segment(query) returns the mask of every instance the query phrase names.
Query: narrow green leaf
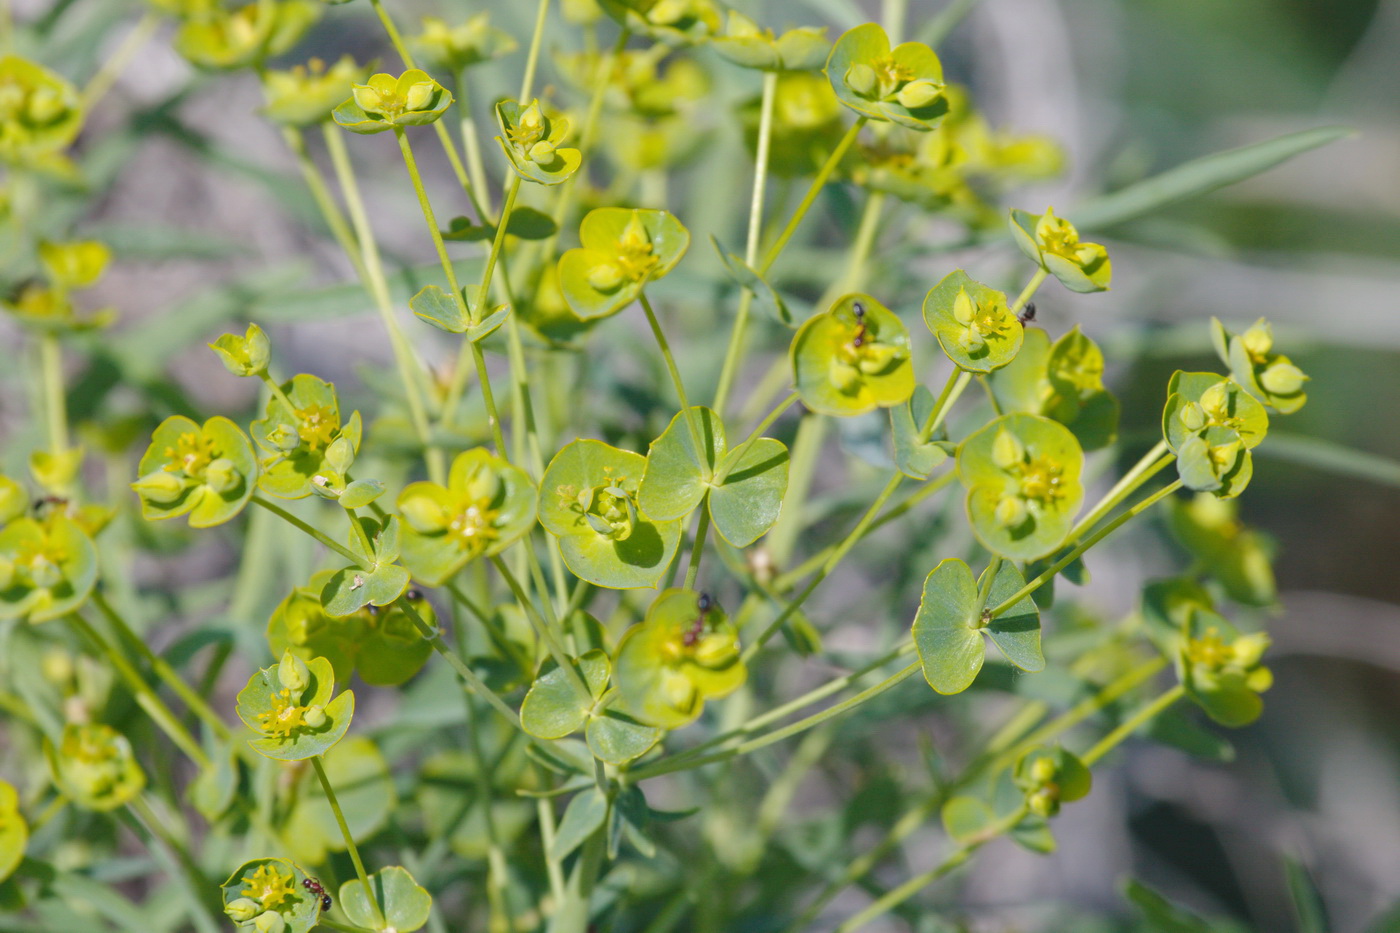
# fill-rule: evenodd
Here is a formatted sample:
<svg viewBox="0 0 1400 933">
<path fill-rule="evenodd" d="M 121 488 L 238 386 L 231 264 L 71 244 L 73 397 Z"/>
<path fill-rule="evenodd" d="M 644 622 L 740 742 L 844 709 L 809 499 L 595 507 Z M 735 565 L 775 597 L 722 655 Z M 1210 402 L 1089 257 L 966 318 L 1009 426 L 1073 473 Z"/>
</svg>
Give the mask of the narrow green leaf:
<svg viewBox="0 0 1400 933">
<path fill-rule="evenodd" d="M 609 807 L 607 799 L 595 787 L 582 791 L 569 804 L 561 821 L 549 855 L 556 860 L 562 860 L 603 826 L 608 814 Z"/>
</svg>

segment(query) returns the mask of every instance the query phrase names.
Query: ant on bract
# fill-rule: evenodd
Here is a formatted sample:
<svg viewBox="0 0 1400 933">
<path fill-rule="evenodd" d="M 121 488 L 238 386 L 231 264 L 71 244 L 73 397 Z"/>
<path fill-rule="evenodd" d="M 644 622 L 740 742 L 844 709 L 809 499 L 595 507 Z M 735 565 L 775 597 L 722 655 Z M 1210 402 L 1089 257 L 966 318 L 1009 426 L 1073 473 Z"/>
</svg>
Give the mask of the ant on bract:
<svg viewBox="0 0 1400 933">
<path fill-rule="evenodd" d="M 704 630 L 707 615 L 714 605 L 714 600 L 707 593 L 701 593 L 697 601 L 698 615 L 690 627 L 683 635 L 683 643 L 687 648 L 694 647 L 698 642 Z"/>
<path fill-rule="evenodd" d="M 302 885 L 315 896 L 320 897 L 321 907 L 321 911 L 328 911 L 332 905 L 332 899 L 330 895 L 326 893 L 323 886 L 318 880 L 309 877 L 303 880 Z"/>
</svg>

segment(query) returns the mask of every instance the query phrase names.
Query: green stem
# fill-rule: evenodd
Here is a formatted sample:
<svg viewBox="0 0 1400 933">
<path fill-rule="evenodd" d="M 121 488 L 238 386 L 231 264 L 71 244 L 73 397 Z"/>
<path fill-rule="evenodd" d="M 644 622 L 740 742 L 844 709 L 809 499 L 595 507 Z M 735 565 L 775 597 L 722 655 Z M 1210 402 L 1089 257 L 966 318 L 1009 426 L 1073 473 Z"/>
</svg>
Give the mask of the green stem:
<svg viewBox="0 0 1400 933">
<path fill-rule="evenodd" d="M 1065 540 L 1069 542 L 1077 541 L 1114 508 L 1152 477 L 1175 459 L 1175 455 L 1169 452 L 1168 446 L 1165 440 L 1159 442 L 1140 459 L 1071 530 Z"/>
<path fill-rule="evenodd" d="M 800 399 L 799 395 L 794 392 L 782 399 L 749 434 L 726 458 L 730 463 L 729 469 L 718 469 L 712 484 L 717 487 L 723 484 L 728 475 L 743 459 L 750 448 L 778 418 Z"/>
<path fill-rule="evenodd" d="M 445 476 L 443 452 L 431 444 L 431 431 L 419 381 L 419 365 L 405 336 L 396 319 L 377 241 L 362 199 L 351 159 L 344 143 L 343 132 L 326 122 L 322 127 L 326 144 L 338 182 L 342 190 L 359 246 L 359 266 L 366 289 L 370 293 L 389 338 L 414 430 L 424 448 L 430 477 L 435 483 L 442 484 Z"/>
<path fill-rule="evenodd" d="M 282 389 L 272 377 L 265 370 L 259 374 L 259 377 L 275 398 L 285 407 L 289 415 L 296 417 L 296 408 Z"/>
<path fill-rule="evenodd" d="M 378 930 L 386 928 L 387 924 L 369 877 L 338 800 L 324 768 L 321 755 L 316 755 L 310 759 L 334 815 L 359 879 L 364 889 L 366 899 L 371 907 Z"/>
<path fill-rule="evenodd" d="M 160 16 L 154 11 L 147 11 L 124 38 L 116 50 L 104 60 L 99 69 L 81 91 L 82 108 L 90 113 L 95 106 L 108 92 L 144 45 L 153 37 L 161 22 Z"/>
<path fill-rule="evenodd" d="M 708 481 L 712 476 L 712 467 L 709 463 L 707 454 L 710 448 L 703 442 L 696 416 L 689 403 L 679 370 L 661 326 L 646 294 L 643 290 L 638 296 L 659 349 L 663 357 L 678 397 L 683 418 L 689 431 L 694 450 L 699 461 L 704 478 Z"/>
<path fill-rule="evenodd" d="M 490 560 L 507 584 L 522 609 L 530 620 L 557 665 L 564 670 L 575 690 L 581 698 L 591 701 L 591 695 L 582 677 L 572 662 L 559 636 L 543 619 L 518 580 L 499 556 L 492 556 Z"/>
<path fill-rule="evenodd" d="M 462 140 L 468 172 L 475 192 L 474 206 L 483 222 L 493 214 L 493 207 L 475 122 L 473 115 L 469 87 L 466 80 L 466 68 L 456 72 L 456 102 L 460 112 L 459 131 Z"/>
<path fill-rule="evenodd" d="M 346 547 L 295 515 L 259 495 L 253 495 L 250 500 L 256 505 L 276 515 L 333 551 L 358 566 L 362 564 L 362 559 Z"/>
<path fill-rule="evenodd" d="M 157 846 L 162 848 L 166 859 L 181 877 L 189 905 L 191 923 L 202 933 L 218 933 L 222 927 L 215 920 L 208 901 L 210 882 L 205 878 L 186 847 L 165 829 L 165 823 L 154 810 L 143 793 L 133 798 L 127 805 L 136 822 L 142 826 Z"/>
<path fill-rule="evenodd" d="M 1079 757 L 1085 766 L 1091 766 L 1138 729 L 1174 704 L 1185 695 L 1184 685 L 1177 684 L 1152 701 L 1146 704 Z"/>
<path fill-rule="evenodd" d="M 406 614 L 424 639 L 430 644 L 437 654 L 444 658 L 471 690 L 482 697 L 496 711 L 512 725 L 519 729 L 519 718 L 516 712 L 479 677 L 445 642 L 435 628 L 429 625 L 407 599 L 400 598 L 396 603 Z"/>
<path fill-rule="evenodd" d="M 49 446 L 50 452 L 57 457 L 62 455 L 68 450 L 66 396 L 63 374 L 62 351 L 57 333 L 43 332 L 39 339 Z"/>
<path fill-rule="evenodd" d="M 542 40 L 548 15 L 550 0 L 540 0 L 537 9 L 533 32 L 522 79 L 521 89 L 517 99 L 522 105 L 529 100 L 542 44 Z"/>
<path fill-rule="evenodd" d="M 776 72 L 764 72 L 753 184 L 751 198 L 745 254 L 745 261 L 751 268 L 757 260 L 762 220 L 778 76 Z M 721 370 L 713 405 L 714 410 L 722 415 L 742 356 L 748 319 L 754 295 L 751 290 L 744 288 Z"/>
<path fill-rule="evenodd" d="M 135 696 L 137 703 L 182 752 L 202 769 L 210 767 L 211 761 L 198 743 L 149 684 L 120 652 L 94 629 L 83 617 L 76 613 L 70 613 L 67 618 L 77 631 L 107 658 Z"/>
<path fill-rule="evenodd" d="M 695 536 L 685 578 L 684 589 L 693 590 L 697 581 L 701 559 L 710 524 L 709 507 L 709 493 L 706 492 L 700 505 Z"/>
<path fill-rule="evenodd" d="M 1022 310 L 1048 276 L 1048 270 L 1042 267 L 1035 274 L 1008 309 L 1013 316 Z"/>
<path fill-rule="evenodd" d="M 760 275 L 766 274 L 781 253 L 840 161 L 857 138 L 861 129 L 869 119 L 865 116 L 861 116 L 855 121 L 819 170 L 807 192 L 775 243 L 771 246 L 757 270 Z"/>
<path fill-rule="evenodd" d="M 211 729 L 220 740 L 227 741 L 232 732 L 201 696 L 185 682 L 169 663 L 149 647 L 145 641 L 133 631 L 124 619 L 111 605 L 100 589 L 93 589 L 90 599 L 123 641 L 132 646 L 151 667 L 159 679 L 174 691 L 194 714 Z"/>
<path fill-rule="evenodd" d="M 992 610 L 991 617 L 995 618 L 1008 610 L 1019 601 L 1034 592 L 1080 556 L 1136 516 L 1161 500 L 1169 496 L 1182 487 L 1183 483 L 1178 479 L 1119 515 L 1097 532 L 1085 540 L 1050 567 Z"/>
</svg>

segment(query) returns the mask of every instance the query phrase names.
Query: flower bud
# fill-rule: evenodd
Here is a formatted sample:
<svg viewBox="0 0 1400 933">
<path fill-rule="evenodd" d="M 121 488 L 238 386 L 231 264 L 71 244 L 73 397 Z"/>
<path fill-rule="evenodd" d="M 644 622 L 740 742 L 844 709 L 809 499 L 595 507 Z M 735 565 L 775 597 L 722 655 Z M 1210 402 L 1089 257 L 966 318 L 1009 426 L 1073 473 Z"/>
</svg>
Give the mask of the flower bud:
<svg viewBox="0 0 1400 933">
<path fill-rule="evenodd" d="M 224 911 L 228 917 L 236 923 L 241 924 L 253 919 L 259 912 L 259 905 L 251 899 L 246 897 L 241 897 L 225 905 Z"/>
<path fill-rule="evenodd" d="M 260 933 L 284 933 L 286 926 L 286 922 L 279 912 L 270 910 L 258 915 L 253 921 L 253 928 Z"/>
<path fill-rule="evenodd" d="M 297 430 L 290 425 L 284 423 L 279 425 L 267 434 L 266 440 L 273 448 L 284 453 L 289 453 L 297 449 L 301 443 L 301 439 Z"/>
<path fill-rule="evenodd" d="M 1186 402 L 1179 411 L 1178 417 L 1183 427 L 1192 432 L 1202 430 L 1206 424 L 1206 416 L 1202 406 L 1194 402 Z"/>
<path fill-rule="evenodd" d="M 1028 770 L 1028 778 L 1036 785 L 1045 785 L 1053 781 L 1056 775 L 1057 768 L 1053 760 L 1047 757 L 1040 757 L 1033 762 Z"/>
<path fill-rule="evenodd" d="M 1267 367 L 1259 376 L 1259 383 L 1263 389 L 1273 395 L 1292 395 L 1299 392 L 1308 378 L 1298 367 L 1290 363 L 1279 361 Z"/>
<path fill-rule="evenodd" d="M 225 334 L 209 345 L 220 357 L 227 370 L 237 376 L 245 377 L 256 376 L 266 372 L 270 358 L 270 343 L 265 333 L 255 324 L 250 324 L 245 335 L 241 337 L 235 334 Z"/>
<path fill-rule="evenodd" d="M 311 675 L 307 663 L 288 650 L 284 652 L 278 667 L 278 678 L 281 685 L 291 691 L 294 696 L 298 696 L 310 685 Z"/>
<path fill-rule="evenodd" d="M 863 96 L 869 96 L 875 91 L 877 84 L 877 77 L 873 69 L 868 64 L 858 63 L 849 68 L 844 77 L 845 84 L 857 94 Z"/>
<path fill-rule="evenodd" d="M 599 291 L 607 292 L 617 289 L 622 284 L 624 273 L 620 266 L 613 263 L 606 263 L 593 267 L 588 274 L 588 284 Z"/>
<path fill-rule="evenodd" d="M 157 470 L 139 479 L 131 484 L 132 488 L 143 498 L 160 505 L 168 505 L 177 501 L 186 491 L 186 482 L 174 473 L 163 470 Z"/>
<path fill-rule="evenodd" d="M 355 104 L 367 113 L 377 113 L 383 105 L 383 98 L 379 91 L 369 85 L 353 85 L 352 96 Z"/>
<path fill-rule="evenodd" d="M 1031 812 L 1043 818 L 1048 818 L 1058 814 L 1060 807 L 1058 789 L 1052 785 L 1040 788 L 1027 797 L 1027 805 Z"/>
<path fill-rule="evenodd" d="M 1019 527 L 1026 519 L 1028 514 L 1025 502 L 1018 496 L 1006 496 L 999 501 L 995 511 L 995 517 L 999 524 L 1007 529 Z"/>
<path fill-rule="evenodd" d="M 966 290 L 962 287 L 955 298 L 953 306 L 953 315 L 956 321 L 965 326 L 971 325 L 975 317 L 976 311 L 976 304 Z"/>
<path fill-rule="evenodd" d="M 527 154 L 531 161 L 543 165 L 548 165 L 556 159 L 556 147 L 547 140 L 541 140 L 530 147 Z"/>
<path fill-rule="evenodd" d="M 313 705 L 305 709 L 302 718 L 306 726 L 313 729 L 319 728 L 325 724 L 327 720 L 327 716 L 323 707 L 319 705 Z"/>
<path fill-rule="evenodd" d="M 927 107 L 939 98 L 942 94 L 942 86 L 928 79 L 919 79 L 906 84 L 897 92 L 896 97 L 900 105 L 911 110 Z"/>
<path fill-rule="evenodd" d="M 1242 667 L 1248 669 L 1258 665 L 1271 643 L 1269 636 L 1263 633 L 1253 633 L 1239 636 L 1234 642 L 1232 646 L 1235 661 Z"/>
<path fill-rule="evenodd" d="M 405 109 L 409 111 L 421 111 L 431 108 L 436 94 L 436 88 L 433 82 L 420 82 L 411 86 L 405 94 Z"/>
<path fill-rule="evenodd" d="M 220 457 L 212 461 L 205 470 L 204 483 L 219 494 L 230 492 L 240 485 L 242 480 L 234 463 L 227 458 Z"/>
<path fill-rule="evenodd" d="M 448 526 L 450 518 L 445 509 L 429 496 L 423 495 L 410 495 L 399 502 L 398 509 L 406 524 L 416 532 L 423 534 L 431 534 L 444 531 Z"/>
<path fill-rule="evenodd" d="M 993 464 L 1000 469 L 1005 470 L 1022 463 L 1026 456 L 1026 450 L 1024 444 L 1012 433 L 1003 428 L 998 431 L 993 442 L 991 456 Z"/>
<path fill-rule="evenodd" d="M 1265 319 L 1261 319 L 1239 336 L 1242 343 L 1251 356 L 1257 359 L 1269 353 L 1273 346 L 1273 338 L 1271 325 Z"/>
</svg>

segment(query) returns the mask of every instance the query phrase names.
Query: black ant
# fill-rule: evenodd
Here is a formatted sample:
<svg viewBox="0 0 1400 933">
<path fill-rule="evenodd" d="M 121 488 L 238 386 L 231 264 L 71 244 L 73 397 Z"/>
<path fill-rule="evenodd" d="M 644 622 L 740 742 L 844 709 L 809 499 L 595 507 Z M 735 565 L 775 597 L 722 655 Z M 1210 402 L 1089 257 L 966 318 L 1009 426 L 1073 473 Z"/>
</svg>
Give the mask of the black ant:
<svg viewBox="0 0 1400 933">
<path fill-rule="evenodd" d="M 51 509 L 66 509 L 69 504 L 69 500 L 64 497 L 52 495 L 47 495 L 40 498 L 35 499 L 32 505 L 32 509 L 36 515 L 41 517 L 48 513 Z"/>
<path fill-rule="evenodd" d="M 1023 326 L 1035 320 L 1036 314 L 1036 306 L 1034 302 L 1028 302 L 1021 312 L 1018 315 L 1018 320 Z"/>
<path fill-rule="evenodd" d="M 332 898 L 325 891 L 322 885 L 318 880 L 311 878 L 305 878 L 302 883 L 305 888 L 315 896 L 321 897 L 321 911 L 329 911 L 332 905 Z"/>
<path fill-rule="evenodd" d="M 853 303 L 853 312 L 858 324 L 857 330 L 851 341 L 852 346 L 858 348 L 863 346 L 867 332 L 867 326 L 865 320 L 866 309 L 862 303 L 858 301 Z"/>
<path fill-rule="evenodd" d="M 688 648 L 695 646 L 703 632 L 708 612 L 713 608 L 714 604 L 712 597 L 705 593 L 700 593 L 697 602 L 697 606 L 699 613 L 689 629 L 683 634 L 683 645 Z"/>
</svg>

